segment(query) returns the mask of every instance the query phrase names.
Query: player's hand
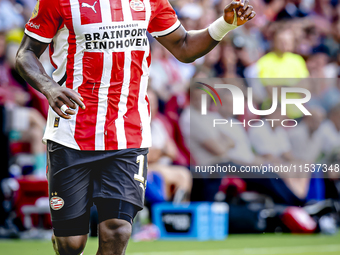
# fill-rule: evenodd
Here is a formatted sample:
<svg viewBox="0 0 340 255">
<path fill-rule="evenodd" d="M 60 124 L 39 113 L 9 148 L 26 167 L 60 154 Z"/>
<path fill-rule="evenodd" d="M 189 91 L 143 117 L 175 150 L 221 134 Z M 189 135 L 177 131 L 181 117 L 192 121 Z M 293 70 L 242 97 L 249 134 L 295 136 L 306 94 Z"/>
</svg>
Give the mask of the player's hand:
<svg viewBox="0 0 340 255">
<path fill-rule="evenodd" d="M 230 4 L 225 7 L 224 12 L 224 18 L 227 23 L 232 24 L 233 24 L 234 18 L 234 10 L 236 11 L 237 19 L 237 26 L 240 26 L 244 24 L 254 18 L 256 15 L 255 11 L 253 11 L 253 6 L 249 5 L 249 0 L 233 0 Z"/>
<path fill-rule="evenodd" d="M 76 109 L 77 105 L 83 109 L 85 109 L 85 106 L 83 102 L 82 103 L 83 99 L 80 95 L 80 94 L 73 90 L 63 87 L 58 86 L 60 85 L 56 85 L 51 87 L 44 93 L 49 103 L 49 104 L 56 113 L 61 117 L 66 119 L 70 119 L 72 117 L 69 115 L 73 115 L 77 112 L 73 111 Z M 61 109 L 63 108 L 67 109 L 65 110 Z M 64 106 L 62 105 L 66 105 L 66 107 Z M 65 108 L 67 107 L 68 109 Z"/>
</svg>

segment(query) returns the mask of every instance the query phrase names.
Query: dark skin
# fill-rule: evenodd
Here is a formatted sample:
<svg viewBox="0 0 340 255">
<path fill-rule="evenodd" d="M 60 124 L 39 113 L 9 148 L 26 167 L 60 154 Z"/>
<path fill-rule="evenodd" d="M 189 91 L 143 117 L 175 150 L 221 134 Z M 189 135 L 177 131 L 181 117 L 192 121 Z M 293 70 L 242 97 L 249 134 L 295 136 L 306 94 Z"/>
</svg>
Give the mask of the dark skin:
<svg viewBox="0 0 340 255">
<path fill-rule="evenodd" d="M 48 76 L 39 60 L 39 58 L 49 44 L 42 43 L 25 35 L 18 51 L 16 58 L 16 68 L 20 75 L 34 88 L 44 94 L 53 110 L 62 118 L 69 119 L 76 113 L 75 110 L 77 106 L 86 109 L 81 95 L 75 91 L 59 85 L 49 76 Z M 186 31 L 182 26 L 167 36 L 157 38 L 157 40 L 175 56 L 180 62 L 190 63 L 203 56 L 213 49 L 219 42 L 212 39 L 207 29 L 196 31 Z M 99 247 L 97 255 L 125 254 L 125 250 L 131 233 L 131 224 L 123 220 L 115 219 L 111 219 L 100 223 L 99 228 Z M 240 26 L 254 18 L 256 14 L 253 9 L 248 0 L 235 0 L 225 7 L 223 17 L 227 23 L 232 24 L 234 19 L 234 10 L 236 11 L 237 19 L 237 25 Z M 64 237 L 53 237 L 53 245 L 56 253 L 61 255 L 68 254 L 73 255 L 80 254 L 85 246 L 87 235 L 82 236 Z M 64 104 L 70 108 L 64 114 L 59 108 Z"/>
</svg>

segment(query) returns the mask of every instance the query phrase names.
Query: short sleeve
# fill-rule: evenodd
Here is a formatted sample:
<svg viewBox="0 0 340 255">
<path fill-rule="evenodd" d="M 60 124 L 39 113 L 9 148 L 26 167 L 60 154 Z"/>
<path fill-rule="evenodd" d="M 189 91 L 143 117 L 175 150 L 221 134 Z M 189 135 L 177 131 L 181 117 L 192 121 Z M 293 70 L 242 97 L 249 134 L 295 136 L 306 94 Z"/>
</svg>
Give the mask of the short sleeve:
<svg viewBox="0 0 340 255">
<path fill-rule="evenodd" d="M 148 29 L 148 32 L 154 37 L 166 36 L 174 31 L 181 25 L 174 10 L 168 1 L 169 0 L 158 0 L 160 1 L 155 1 L 157 4 L 154 10 L 152 10 L 152 13 Z"/>
<path fill-rule="evenodd" d="M 32 14 L 32 16 L 25 26 L 25 34 L 41 42 L 46 43 L 50 43 L 57 32 L 59 27 L 61 23 L 61 18 L 59 6 L 59 0 L 38 0 Z"/>
</svg>

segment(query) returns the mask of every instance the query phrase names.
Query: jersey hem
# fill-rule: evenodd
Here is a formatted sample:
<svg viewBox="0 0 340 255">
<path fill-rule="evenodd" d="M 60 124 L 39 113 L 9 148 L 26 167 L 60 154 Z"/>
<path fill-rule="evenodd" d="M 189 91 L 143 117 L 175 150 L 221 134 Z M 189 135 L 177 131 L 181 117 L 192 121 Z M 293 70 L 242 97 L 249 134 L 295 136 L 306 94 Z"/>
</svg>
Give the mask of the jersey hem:
<svg viewBox="0 0 340 255">
<path fill-rule="evenodd" d="M 80 150 L 80 148 L 69 143 L 62 141 L 60 141 L 60 140 L 48 137 L 43 137 L 42 141 L 44 145 L 45 144 L 46 145 L 48 140 L 58 143 L 66 147 L 77 150 Z"/>
<path fill-rule="evenodd" d="M 179 28 L 181 24 L 179 20 L 177 20 L 172 26 L 165 30 L 157 32 L 152 32 L 151 34 L 152 36 L 157 38 L 158 37 L 166 36 L 166 35 L 170 34 Z"/>
<path fill-rule="evenodd" d="M 38 35 L 34 33 L 29 31 L 25 28 L 25 31 L 24 31 L 27 36 L 28 34 L 28 36 L 33 38 L 43 43 L 49 43 L 47 44 L 51 43 L 51 42 L 53 38 L 46 38 Z"/>
<path fill-rule="evenodd" d="M 75 146 L 66 142 L 56 139 L 48 137 L 42 137 L 44 138 L 42 140 L 43 144 L 47 145 L 47 140 L 49 140 L 55 142 L 68 148 L 73 149 L 80 151 L 111 151 L 109 150 L 83 150 L 78 147 L 80 146 Z M 117 149 L 116 150 L 133 149 L 146 149 L 151 147 L 151 144 L 143 146 L 142 146 L 138 148 L 134 147 L 129 147 Z"/>
</svg>

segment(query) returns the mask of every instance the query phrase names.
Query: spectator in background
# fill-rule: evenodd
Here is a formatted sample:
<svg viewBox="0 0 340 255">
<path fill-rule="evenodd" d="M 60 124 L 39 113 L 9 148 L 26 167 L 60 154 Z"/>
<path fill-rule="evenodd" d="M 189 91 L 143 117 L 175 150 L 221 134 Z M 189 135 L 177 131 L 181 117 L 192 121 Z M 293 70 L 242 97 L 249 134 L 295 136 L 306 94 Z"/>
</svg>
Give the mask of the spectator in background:
<svg viewBox="0 0 340 255">
<path fill-rule="evenodd" d="M 294 128 L 289 129 L 288 132 L 292 149 L 291 148 L 292 153 L 296 159 L 301 160 L 301 163 L 309 163 L 307 164 L 315 163 L 319 161 L 322 155 L 323 151 L 323 141 L 320 128 L 321 125 L 325 119 L 326 113 L 324 109 L 316 106 L 309 108 L 310 116 L 304 116 L 301 122 Z"/>
<path fill-rule="evenodd" d="M 223 46 L 222 51 L 221 59 L 220 63 L 222 67 L 222 72 L 221 77 L 226 78 L 240 78 L 237 68 L 238 61 L 238 57 L 232 44 L 228 43 L 227 43 Z"/>
<path fill-rule="evenodd" d="M 0 31 L 4 31 L 19 27 L 23 27 L 25 23 L 25 21 L 22 15 L 20 15 L 20 9 L 23 7 L 20 5 L 14 5 L 12 1 L 6 0 L 1 0 L 0 3 Z"/>
<path fill-rule="evenodd" d="M 288 135 L 285 129 L 281 125 L 281 121 L 284 119 L 281 115 L 281 108 L 277 106 L 277 109 L 271 114 L 265 118 L 274 121 L 264 121 L 264 125 L 260 128 L 254 127 L 250 127 L 248 131 L 251 143 L 253 147 L 257 154 L 262 156 L 267 162 L 276 163 L 291 162 L 295 160 L 291 151 L 291 146 Z"/>
<path fill-rule="evenodd" d="M 302 3 L 305 1 L 297 0 L 287 0 L 289 1 L 284 1 L 286 2 L 284 7 L 278 14 L 276 18 L 276 20 L 283 20 L 295 18 L 300 18 L 304 17 L 308 14 L 307 12 L 309 11 L 307 6 Z"/>
<path fill-rule="evenodd" d="M 284 27 L 277 27 L 277 30 L 274 35 L 273 40 L 273 50 L 258 60 L 256 65 L 258 72 L 258 76 L 261 80 L 262 84 L 266 87 L 267 94 L 270 98 L 272 95 L 272 90 L 273 86 L 279 87 L 282 86 L 295 86 L 299 81 L 299 79 L 307 78 L 309 75 L 305 60 L 299 55 L 292 53 L 295 49 L 295 37 L 293 32 L 290 28 Z M 288 105 L 287 110 L 287 116 L 294 119 L 302 117 L 302 113 L 295 105 Z M 301 95 L 294 93 L 290 93 L 287 98 L 300 98 Z M 274 78 L 282 78 L 280 79 L 272 79 Z M 293 78 L 295 79 L 288 79 Z"/>
<path fill-rule="evenodd" d="M 310 74 L 310 78 L 335 78 L 337 77 L 336 68 L 332 67 L 333 66 L 328 66 L 329 60 L 329 56 L 326 51 L 327 50 L 323 47 L 318 47 L 320 48 L 315 49 L 314 54 L 309 57 L 307 61 L 307 67 L 308 69 Z"/>
<path fill-rule="evenodd" d="M 208 165 L 227 162 L 230 160 L 229 156 L 229 151 L 234 147 L 234 143 L 229 136 L 222 132 L 217 132 L 212 125 L 214 116 L 210 111 L 205 117 L 207 120 L 202 123 L 201 108 L 201 97 L 205 92 L 197 88 L 191 88 L 191 107 L 188 106 L 183 112 L 179 121 L 181 129 L 188 147 L 190 147 L 191 155 L 196 165 Z"/>
<path fill-rule="evenodd" d="M 152 46 L 152 63 L 150 67 L 150 86 L 156 93 L 162 101 L 166 102 L 170 99 L 172 95 L 186 91 L 184 84 L 186 84 L 187 76 L 187 72 L 192 73 L 190 68 L 181 68 L 182 64 L 173 57 L 169 51 L 162 46 L 158 42 L 154 42 Z"/>
<path fill-rule="evenodd" d="M 315 0 L 314 11 L 314 15 L 315 15 L 329 21 L 333 18 L 334 10 L 333 0 Z"/>
<path fill-rule="evenodd" d="M 313 102 L 316 104 L 318 104 L 322 107 L 328 112 L 331 108 L 339 103 L 340 103 L 340 80 L 339 78 L 337 79 L 331 79 L 333 80 L 328 79 L 325 81 L 329 82 L 333 82 L 334 80 L 334 86 L 330 86 L 326 92 L 320 97 L 318 102 L 314 102 L 313 98 L 312 101 Z"/>
<path fill-rule="evenodd" d="M 202 58 L 201 64 L 196 64 L 196 69 L 195 78 L 211 78 L 219 76 L 218 71 L 216 68 L 221 57 L 221 47 L 222 46 L 218 45 L 216 47 Z"/>
<path fill-rule="evenodd" d="M 277 27 L 277 31 L 274 35 L 273 42 L 273 51 L 260 58 L 257 63 L 258 75 L 259 78 L 307 78 L 309 75 L 305 60 L 299 55 L 293 53 L 295 49 L 295 39 L 293 31 L 289 28 L 283 28 Z"/>
<path fill-rule="evenodd" d="M 298 163 L 292 150 L 292 146 L 286 129 L 281 126 L 281 121 L 283 120 L 283 116 L 281 116 L 281 108 L 277 106 L 277 109 L 265 118 L 271 121 L 264 121 L 264 125 L 260 128 L 256 127 L 250 127 L 248 131 L 251 143 L 256 153 L 257 154 L 263 157 L 265 164 L 269 164 L 273 166 L 278 165 L 294 164 Z M 276 174 L 274 173 L 267 174 L 270 179 L 257 180 L 259 179 L 252 179 L 246 180 L 250 187 L 260 192 L 273 196 L 275 200 L 288 205 L 303 205 L 309 189 L 309 184 L 310 178 L 309 174 L 305 174 L 296 176 L 300 178 L 294 178 L 294 173 L 288 173 L 280 172 Z"/>
<path fill-rule="evenodd" d="M 244 72 L 245 68 L 255 63 L 264 54 L 265 50 L 265 43 L 263 39 L 263 36 L 259 29 L 257 29 L 255 23 L 251 24 L 246 23 L 245 26 L 238 30 L 233 31 L 233 36 L 234 34 L 233 40 L 234 50 L 239 60 L 238 63 L 238 73 L 241 77 L 245 77 Z"/>
<path fill-rule="evenodd" d="M 323 145 L 323 149 L 326 153 L 330 153 L 338 147 L 340 147 L 340 105 L 338 102 L 338 104 L 332 107 L 329 113 L 329 116 L 327 121 L 326 121 L 321 125 L 320 130 L 322 137 Z"/>
<path fill-rule="evenodd" d="M 6 39 L 5 34 L 0 34 L 0 48 L 2 47 L 6 48 L 6 53 L 1 55 L 4 51 L 0 49 L 0 58 L 2 62 L 0 66 L 0 97 L 5 107 L 10 120 L 8 124 L 10 142 L 26 142 L 30 144 L 31 153 L 34 155 L 34 172 L 37 176 L 45 178 L 46 166 L 46 149 L 44 144 L 42 144 L 41 138 L 44 130 L 46 121 L 38 110 L 27 106 L 31 99 L 31 95 L 27 89 L 26 83 L 16 72 L 14 66 L 15 53 L 16 53 L 18 45 L 13 43 L 6 44 Z"/>
<path fill-rule="evenodd" d="M 260 165 L 263 161 L 261 157 L 256 156 L 252 150 L 252 146 L 245 128 L 242 124 L 240 125 L 235 125 L 231 126 L 230 122 L 235 123 L 240 123 L 240 121 L 234 118 L 233 113 L 233 98 L 231 93 L 225 90 L 221 90 L 219 94 L 223 103 L 218 112 L 214 114 L 214 119 L 221 119 L 226 120 L 229 122 L 226 124 L 215 126 L 222 132 L 233 140 L 235 146 L 228 151 L 228 155 L 231 162 L 241 165 Z"/>
<path fill-rule="evenodd" d="M 312 106 L 309 110 L 312 115 L 308 116 L 304 116 L 302 120 L 297 127 L 288 130 L 289 135 L 292 148 L 292 153 L 294 154 L 295 158 L 299 160 L 299 164 L 306 165 L 321 163 L 325 153 L 323 145 L 323 140 L 322 135 L 320 127 L 326 116 L 324 109 L 318 106 Z M 305 182 L 306 188 L 304 192 L 307 200 L 321 200 L 325 199 L 325 184 L 322 178 L 323 176 L 323 171 L 315 171 L 309 175 L 313 178 L 304 178 Z M 307 182 L 310 184 L 307 186 Z"/>
<path fill-rule="evenodd" d="M 175 143 L 170 136 L 165 125 L 167 124 L 165 117 L 158 112 L 158 99 L 155 93 L 149 88 L 148 95 L 151 106 L 151 114 L 152 118 L 151 123 L 152 139 L 153 143 L 151 148 L 149 149 L 148 160 L 148 175 L 151 176 L 154 172 L 160 174 L 165 184 L 164 191 L 165 189 L 165 199 L 169 200 L 173 199 L 177 203 L 189 200 L 192 186 L 192 179 L 190 171 L 186 167 L 173 165 L 171 164 L 176 158 L 178 151 Z"/>
<path fill-rule="evenodd" d="M 234 143 L 232 139 L 223 132 L 216 132 L 212 125 L 214 116 L 212 112 L 208 111 L 207 115 L 205 115 L 204 121 L 202 121 L 201 110 L 201 97 L 204 92 L 199 86 L 195 88 L 191 87 L 191 92 L 190 105 L 185 108 L 182 113 L 179 120 L 179 125 L 187 146 L 190 150 L 191 160 L 191 164 L 199 166 L 206 166 L 210 165 L 227 163 L 231 160 L 228 155 L 230 150 L 234 147 Z M 200 179 L 194 179 L 193 192 L 193 200 L 214 201 L 215 193 L 217 193 L 221 180 L 212 178 Z M 209 97 L 207 104 L 209 106 Z"/>
</svg>

